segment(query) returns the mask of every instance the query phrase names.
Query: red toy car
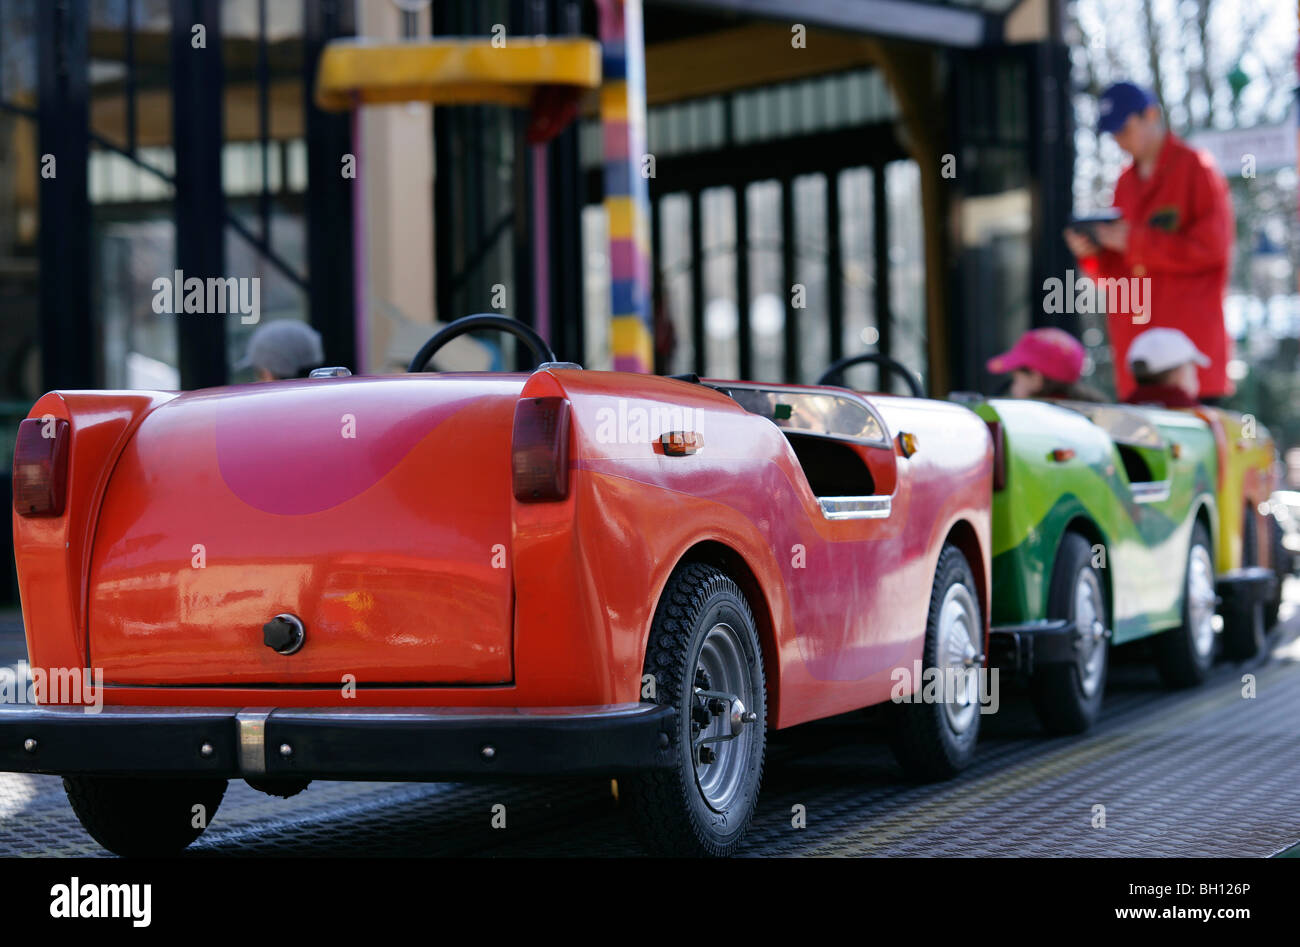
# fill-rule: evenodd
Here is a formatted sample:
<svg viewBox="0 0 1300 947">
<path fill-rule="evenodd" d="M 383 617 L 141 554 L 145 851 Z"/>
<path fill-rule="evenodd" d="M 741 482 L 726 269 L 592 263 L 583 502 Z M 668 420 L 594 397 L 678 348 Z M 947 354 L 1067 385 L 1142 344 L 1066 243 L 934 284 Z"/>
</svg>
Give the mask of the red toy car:
<svg viewBox="0 0 1300 947">
<path fill-rule="evenodd" d="M 758 798 L 767 731 L 889 701 L 897 756 L 913 774 L 950 776 L 971 758 L 982 707 L 964 683 L 950 700 L 912 702 L 921 666 L 951 670 L 964 681 L 984 663 L 988 623 L 991 441 L 985 424 L 965 407 L 923 399 L 855 394 L 844 389 L 688 380 L 594 371 L 555 361 L 544 341 L 514 320 L 480 315 L 450 324 L 425 345 L 406 377 L 327 377 L 181 393 L 56 392 L 45 395 L 22 424 L 16 449 L 14 534 L 30 662 L 39 669 L 103 669 L 104 707 L 0 707 L 0 770 L 63 774 L 74 811 L 99 843 L 120 854 L 177 852 L 203 831 L 194 806 L 211 818 L 231 777 L 288 796 L 313 779 L 426 780 L 541 773 L 615 774 L 644 838 L 656 852 L 728 854 L 741 842 Z M 543 364 L 531 374 L 432 374 L 422 370 L 444 341 L 485 325 L 516 334 Z"/>
</svg>

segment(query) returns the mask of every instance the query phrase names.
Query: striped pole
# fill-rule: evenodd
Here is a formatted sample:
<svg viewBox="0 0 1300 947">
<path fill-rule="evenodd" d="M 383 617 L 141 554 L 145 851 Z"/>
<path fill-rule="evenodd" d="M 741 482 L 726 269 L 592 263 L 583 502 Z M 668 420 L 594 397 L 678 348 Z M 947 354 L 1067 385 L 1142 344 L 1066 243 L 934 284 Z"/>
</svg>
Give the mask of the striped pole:
<svg viewBox="0 0 1300 947">
<path fill-rule="evenodd" d="M 598 0 L 603 79 L 600 96 L 604 165 L 604 203 L 608 218 L 611 289 L 612 342 L 615 371 L 648 372 L 653 370 L 653 333 L 650 308 L 649 180 L 642 172 L 642 160 L 646 153 L 646 105 L 644 45 L 641 0 Z"/>
</svg>

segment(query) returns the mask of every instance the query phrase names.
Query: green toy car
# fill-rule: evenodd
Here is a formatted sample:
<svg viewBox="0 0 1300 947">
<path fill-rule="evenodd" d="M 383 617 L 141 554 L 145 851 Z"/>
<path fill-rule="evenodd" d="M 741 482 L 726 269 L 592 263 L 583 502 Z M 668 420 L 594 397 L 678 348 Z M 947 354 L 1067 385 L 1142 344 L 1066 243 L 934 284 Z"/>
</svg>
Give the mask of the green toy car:
<svg viewBox="0 0 1300 947">
<path fill-rule="evenodd" d="M 1268 433 L 1243 416 L 1213 408 L 1179 410 L 1060 400 L 986 399 L 973 393 L 953 394 L 987 422 L 994 440 L 992 603 L 988 664 L 1026 678 L 1040 720 L 1051 733 L 1087 731 L 1101 710 L 1110 647 L 1151 637 L 1160 677 L 1171 687 L 1192 686 L 1204 680 L 1218 653 L 1236 661 L 1255 657 L 1263 647 L 1264 630 L 1276 617 L 1282 577 L 1290 560 L 1277 554 L 1267 501 L 1275 479 L 1275 448 Z M 920 396 L 917 380 L 886 356 L 871 354 L 840 360 L 822 377 L 822 384 L 836 383 L 849 365 L 870 362 L 901 375 Z"/>
<path fill-rule="evenodd" d="M 1214 436 L 1204 422 L 1190 413 L 1088 403 L 997 399 L 971 405 L 990 425 L 995 441 L 993 583 L 991 663 L 1026 674 L 1037 713 L 1049 732 L 1080 733 L 1095 721 L 1103 699 L 1109 646 L 1154 635 L 1160 676 L 1171 686 L 1190 686 L 1203 680 L 1215 658 L 1217 500 L 1217 456 Z"/>
</svg>

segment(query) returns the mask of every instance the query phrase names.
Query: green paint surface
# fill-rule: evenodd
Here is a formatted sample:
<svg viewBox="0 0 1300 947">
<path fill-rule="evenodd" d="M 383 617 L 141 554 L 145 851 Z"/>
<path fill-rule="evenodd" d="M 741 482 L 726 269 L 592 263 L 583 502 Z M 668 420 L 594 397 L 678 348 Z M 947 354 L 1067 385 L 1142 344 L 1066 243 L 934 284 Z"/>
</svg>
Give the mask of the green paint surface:
<svg viewBox="0 0 1300 947">
<path fill-rule="evenodd" d="M 993 624 L 1000 625 L 1047 619 L 1048 591 L 1057 552 L 1066 529 L 1078 530 L 1091 542 L 1111 599 L 1114 642 L 1118 644 L 1180 624 L 1188 545 L 1198 512 L 1205 517 L 1214 542 L 1216 457 L 1213 435 L 1202 421 L 1187 413 L 1121 406 L 1069 407 L 1044 401 L 996 399 L 971 406 L 985 420 L 1001 423 L 1004 438 L 1005 486 L 993 496 Z M 1151 502 L 1136 502 L 1133 487 L 1146 482 L 1168 483 L 1168 496 Z M 1056 450 L 1072 450 L 1074 455 L 1056 460 Z M 1173 443 L 1181 445 L 1178 458 L 1170 448 Z"/>
</svg>

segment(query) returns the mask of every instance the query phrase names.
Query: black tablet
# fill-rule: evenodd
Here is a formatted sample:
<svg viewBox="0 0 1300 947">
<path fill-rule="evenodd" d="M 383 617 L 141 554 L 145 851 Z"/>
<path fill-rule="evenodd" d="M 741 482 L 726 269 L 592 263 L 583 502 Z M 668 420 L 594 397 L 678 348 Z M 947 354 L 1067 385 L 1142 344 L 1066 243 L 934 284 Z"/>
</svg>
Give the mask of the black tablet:
<svg viewBox="0 0 1300 947">
<path fill-rule="evenodd" d="M 1083 233 L 1095 242 L 1097 241 L 1095 229 L 1097 224 L 1115 222 L 1122 219 L 1122 214 L 1118 209 L 1112 208 L 1085 215 L 1076 215 L 1071 217 L 1069 228 Z"/>
</svg>

